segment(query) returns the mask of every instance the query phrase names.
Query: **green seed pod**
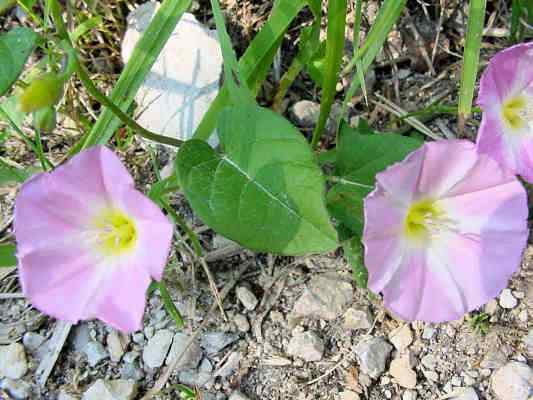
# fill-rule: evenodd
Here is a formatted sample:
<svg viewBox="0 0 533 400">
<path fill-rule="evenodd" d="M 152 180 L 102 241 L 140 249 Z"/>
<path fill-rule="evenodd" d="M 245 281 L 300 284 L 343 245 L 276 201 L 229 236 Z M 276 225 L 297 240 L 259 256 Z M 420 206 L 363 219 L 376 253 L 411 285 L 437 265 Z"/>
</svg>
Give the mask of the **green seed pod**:
<svg viewBox="0 0 533 400">
<path fill-rule="evenodd" d="M 32 81 L 19 98 L 19 107 L 22 112 L 31 112 L 55 105 L 62 98 L 64 81 L 63 77 L 53 73 L 46 73 Z"/>
<path fill-rule="evenodd" d="M 54 107 L 48 107 L 39 110 L 33 113 L 33 123 L 34 127 L 44 133 L 49 133 L 53 131 L 56 125 L 56 111 Z"/>
</svg>

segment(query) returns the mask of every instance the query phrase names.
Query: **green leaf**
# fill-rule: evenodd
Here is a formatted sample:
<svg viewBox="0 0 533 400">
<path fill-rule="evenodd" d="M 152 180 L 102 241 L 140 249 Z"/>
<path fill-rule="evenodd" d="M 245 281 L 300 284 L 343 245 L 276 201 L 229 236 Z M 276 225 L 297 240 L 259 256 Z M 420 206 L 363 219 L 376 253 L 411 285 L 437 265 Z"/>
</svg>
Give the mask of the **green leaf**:
<svg viewBox="0 0 533 400">
<path fill-rule="evenodd" d="M 304 137 L 285 119 L 269 110 L 253 105 L 242 105 L 228 108 L 222 113 L 218 127 L 218 133 L 225 152 L 219 155 L 203 141 L 193 140 L 186 143 L 180 148 L 177 158 L 177 169 L 185 195 L 196 213 L 202 218 L 205 223 L 221 234 L 253 250 L 293 255 L 330 251 L 337 247 L 336 233 L 331 225 L 324 203 L 324 178 L 316 163 L 315 157 Z"/>
<path fill-rule="evenodd" d="M 342 125 L 339 135 L 339 142 L 337 148 L 337 174 L 347 179 L 352 180 L 361 184 L 373 186 L 375 182 L 375 175 L 383 170 L 390 165 L 404 159 L 406 155 L 415 150 L 423 143 L 414 139 L 396 134 L 376 133 L 372 133 L 366 122 L 361 121 L 357 128 L 352 128 L 345 124 Z"/>
<path fill-rule="evenodd" d="M 327 198 L 328 209 L 333 217 L 347 227 L 355 234 L 361 236 L 363 231 L 364 218 L 363 201 L 373 188 L 375 184 L 375 175 L 389 166 L 404 159 L 410 153 L 418 148 L 423 142 L 394 134 L 386 134 L 372 133 L 366 122 L 361 121 L 358 128 L 352 128 L 345 124 L 341 125 L 337 150 L 337 157 L 336 172 L 341 177 L 328 193 Z"/>
<path fill-rule="evenodd" d="M 367 288 L 368 278 L 368 271 L 363 262 L 363 251 L 361 242 L 360 237 L 355 237 L 350 240 L 346 241 L 343 245 L 344 255 L 347 261 L 352 268 L 352 276 L 358 287 L 363 288 Z"/>
<path fill-rule="evenodd" d="M 4 34 L 0 35 L 0 96 L 5 94 L 20 75 L 29 57 L 33 50 L 37 40 L 38 35 L 29 28 L 20 27 L 15 28 Z"/>
<path fill-rule="evenodd" d="M 12 267 L 17 265 L 16 252 L 16 246 L 11 244 L 6 244 L 8 245 L 0 245 L 0 267 Z"/>
<path fill-rule="evenodd" d="M 0 187 L 8 184 L 17 183 L 22 183 L 32 176 L 35 171 L 28 169 L 29 170 L 13 168 L 4 163 L 0 159 Z"/>
</svg>

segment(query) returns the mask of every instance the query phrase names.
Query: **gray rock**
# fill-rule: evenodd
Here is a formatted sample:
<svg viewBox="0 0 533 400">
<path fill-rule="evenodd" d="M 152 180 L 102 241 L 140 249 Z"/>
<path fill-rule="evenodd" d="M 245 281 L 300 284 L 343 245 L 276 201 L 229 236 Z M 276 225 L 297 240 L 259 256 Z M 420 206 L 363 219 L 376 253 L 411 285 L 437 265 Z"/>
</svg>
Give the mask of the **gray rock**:
<svg viewBox="0 0 533 400">
<path fill-rule="evenodd" d="M 223 378 L 226 378 L 232 375 L 236 371 L 238 370 L 240 362 L 243 357 L 242 353 L 237 351 L 230 353 L 225 362 L 219 369 L 215 371 L 213 375 L 216 377 L 219 376 Z"/>
<path fill-rule="evenodd" d="M 202 335 L 200 343 L 202 348 L 205 350 L 208 355 L 213 355 L 217 353 L 231 344 L 235 342 L 239 339 L 239 335 L 223 332 L 209 332 Z"/>
<path fill-rule="evenodd" d="M 31 385 L 21 380 L 15 380 L 8 378 L 4 379 L 0 379 L 0 388 L 6 392 L 11 396 L 10 399 L 17 400 L 22 400 L 30 398 L 31 394 Z"/>
<path fill-rule="evenodd" d="M 497 311 L 499 306 L 498 307 L 498 302 L 496 299 L 492 299 L 485 305 L 484 310 L 484 311 L 490 315 L 494 315 Z"/>
<path fill-rule="evenodd" d="M 137 122 L 145 128 L 159 134 L 183 140 L 190 139 L 208 109 L 218 93 L 223 62 L 221 49 L 216 34 L 199 23 L 193 14 L 184 13 L 161 52 L 135 97 L 140 112 Z M 128 17 L 128 27 L 122 45 L 122 57 L 125 62 L 129 60 L 136 44 L 148 26 L 160 4 L 156 2 L 147 2 L 134 10 Z M 219 142 L 214 134 L 209 142 L 214 146 Z"/>
<path fill-rule="evenodd" d="M 422 334 L 422 338 L 426 340 L 431 340 L 436 332 L 436 329 L 432 327 L 428 326 L 425 326 Z"/>
<path fill-rule="evenodd" d="M 211 381 L 213 377 L 211 373 L 202 371 L 198 371 L 194 369 L 186 369 L 179 372 L 178 378 L 181 383 L 191 387 L 204 387 L 207 383 Z"/>
<path fill-rule="evenodd" d="M 230 395 L 229 400 L 249 400 L 249 398 L 241 392 L 237 390 L 238 391 L 235 391 Z"/>
<path fill-rule="evenodd" d="M 125 353 L 123 357 L 123 361 L 126 363 L 133 363 L 139 356 L 141 354 L 137 351 L 130 351 L 126 353 Z"/>
<path fill-rule="evenodd" d="M 434 370 L 436 367 L 437 361 L 438 361 L 436 357 L 431 354 L 429 354 L 422 357 L 421 361 L 422 365 L 431 370 Z"/>
<path fill-rule="evenodd" d="M 113 329 L 107 336 L 107 345 L 111 360 L 111 361 L 115 362 L 119 362 L 123 355 L 124 355 L 127 344 L 126 341 L 119 332 Z"/>
<path fill-rule="evenodd" d="M 408 324 L 404 324 L 404 325 L 395 329 L 389 333 L 389 340 L 399 352 L 406 350 L 411 344 L 413 340 L 413 335 L 411 330 Z"/>
<path fill-rule="evenodd" d="M 137 394 L 138 386 L 135 382 L 123 379 L 106 381 L 99 379 L 84 393 L 82 400 L 133 400 Z"/>
<path fill-rule="evenodd" d="M 188 368 L 196 368 L 202 358 L 202 351 L 198 340 L 194 340 L 176 366 L 176 370 Z M 180 355 L 190 339 L 190 336 L 184 333 L 178 332 L 174 336 L 171 348 L 166 361 L 166 366 L 172 363 L 176 357 Z"/>
<path fill-rule="evenodd" d="M 362 371 L 375 379 L 379 377 L 386 369 L 386 363 L 393 348 L 393 347 L 382 338 L 369 337 L 369 338 L 364 339 L 355 346 L 354 350 L 357 356 Z"/>
<path fill-rule="evenodd" d="M 142 371 L 140 367 L 133 363 L 124 363 L 120 368 L 119 370 L 121 379 L 130 380 L 137 382 L 142 380 L 143 379 L 145 375 L 143 371 Z"/>
<path fill-rule="evenodd" d="M 366 310 L 359 310 L 352 308 L 348 308 L 344 314 L 344 319 L 343 326 L 345 330 L 367 330 L 371 328 L 373 323 L 373 318 L 370 312 Z"/>
<path fill-rule="evenodd" d="M 480 367 L 484 369 L 497 369 L 503 366 L 507 363 L 507 358 L 506 354 L 502 351 L 498 349 L 489 348 L 489 352 L 485 355 L 480 364 Z"/>
<path fill-rule="evenodd" d="M 533 355 L 533 329 L 528 330 L 528 334 L 522 338 L 522 342 L 524 345 L 528 354 L 531 355 Z"/>
<path fill-rule="evenodd" d="M 403 394 L 402 396 L 402 400 L 417 400 L 417 392 L 413 390 L 406 390 Z"/>
<path fill-rule="evenodd" d="M 453 391 L 450 395 L 451 396 L 448 400 L 479 400 L 479 398 L 476 392 L 473 388 L 469 387 L 467 388 L 460 388 Z"/>
<path fill-rule="evenodd" d="M 334 274 L 323 274 L 312 278 L 308 286 L 294 305 L 293 312 L 296 316 L 330 320 L 335 319 L 342 314 L 345 308 L 353 299 L 353 289 L 351 284 L 342 279 L 340 275 Z"/>
<path fill-rule="evenodd" d="M 142 357 L 144 362 L 146 366 L 152 369 L 158 368 L 162 366 L 169 351 L 173 338 L 173 333 L 170 331 L 165 329 L 157 332 L 148 342 L 146 346 L 143 351 Z"/>
<path fill-rule="evenodd" d="M 72 335 L 72 344 L 75 351 L 80 352 L 85 352 L 86 347 L 92 340 L 90 333 L 90 329 L 86 323 L 80 323 L 74 327 Z"/>
<path fill-rule="evenodd" d="M 45 342 L 46 338 L 43 336 L 39 334 L 32 332 L 26 332 L 23 337 L 22 342 L 25 348 L 28 352 L 33 353 L 37 351 L 41 345 Z"/>
<path fill-rule="evenodd" d="M 104 347 L 100 342 L 93 341 L 88 343 L 85 349 L 85 353 L 86 353 L 89 365 L 92 367 L 96 366 L 99 362 L 109 357 L 109 354 Z"/>
<path fill-rule="evenodd" d="M 13 343 L 7 346 L 0 346 L 0 377 L 5 377 L 16 380 L 21 378 L 28 372 L 28 366 L 24 346 L 19 343 Z"/>
<path fill-rule="evenodd" d="M 499 400 L 528 400 L 533 393 L 533 370 L 526 364 L 514 361 L 508 363 L 493 374 L 491 381 L 491 387 Z"/>
<path fill-rule="evenodd" d="M 57 400 L 79 400 L 79 397 L 77 396 L 72 395 L 69 393 L 63 390 L 62 389 L 57 398 Z"/>
<path fill-rule="evenodd" d="M 242 332 L 247 332 L 251 329 L 250 324 L 246 316 L 241 314 L 236 314 L 233 319 L 233 321 L 235 324 L 238 330 Z"/>
<path fill-rule="evenodd" d="M 297 124 L 303 127 L 313 127 L 318 121 L 320 113 L 320 104 L 307 100 L 301 100 L 292 105 L 290 112 L 294 119 Z"/>
<path fill-rule="evenodd" d="M 239 286 L 236 290 L 236 295 L 239 300 L 247 310 L 252 311 L 255 309 L 258 303 L 258 300 L 254 293 L 251 290 L 244 286 Z"/>
<path fill-rule="evenodd" d="M 324 344 L 321 338 L 314 333 L 309 331 L 306 332 L 294 334 L 289 343 L 287 349 L 288 354 L 292 356 L 301 358 L 308 362 L 318 361 L 322 359 L 324 351 Z"/>
<path fill-rule="evenodd" d="M 512 309 L 516 307 L 518 303 L 518 301 L 513 295 L 510 289 L 504 289 L 500 295 L 499 299 L 499 303 L 502 308 L 507 309 Z"/>
</svg>

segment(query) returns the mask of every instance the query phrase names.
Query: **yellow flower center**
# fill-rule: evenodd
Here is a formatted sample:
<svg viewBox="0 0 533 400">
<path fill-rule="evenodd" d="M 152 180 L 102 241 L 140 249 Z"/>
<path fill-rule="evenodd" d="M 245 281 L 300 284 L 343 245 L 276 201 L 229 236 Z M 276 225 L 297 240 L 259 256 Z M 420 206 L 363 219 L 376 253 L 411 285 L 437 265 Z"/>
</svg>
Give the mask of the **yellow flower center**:
<svg viewBox="0 0 533 400">
<path fill-rule="evenodd" d="M 524 128 L 532 118 L 531 111 L 529 110 L 527 98 L 523 95 L 519 95 L 510 98 L 503 103 L 502 110 L 502 115 L 504 120 L 510 128 L 516 130 Z"/>
<path fill-rule="evenodd" d="M 107 210 L 96 218 L 95 224 L 99 232 L 98 242 L 102 251 L 105 255 L 119 255 L 125 252 L 132 250 L 135 245 L 137 238 L 137 232 L 136 227 L 132 219 L 120 210 Z"/>
<path fill-rule="evenodd" d="M 404 227 L 407 238 L 417 243 L 425 243 L 435 235 L 439 233 L 444 229 L 450 228 L 451 222 L 446 216 L 443 210 L 438 207 L 435 201 L 426 199 L 413 203 L 409 209 L 405 220 Z"/>
</svg>

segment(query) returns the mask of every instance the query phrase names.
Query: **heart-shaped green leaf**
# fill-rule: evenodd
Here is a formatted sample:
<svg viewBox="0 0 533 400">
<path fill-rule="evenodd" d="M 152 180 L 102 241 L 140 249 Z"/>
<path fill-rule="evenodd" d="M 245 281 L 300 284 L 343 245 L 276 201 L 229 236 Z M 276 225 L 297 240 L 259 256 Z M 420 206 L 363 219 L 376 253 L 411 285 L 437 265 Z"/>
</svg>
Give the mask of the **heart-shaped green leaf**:
<svg viewBox="0 0 533 400">
<path fill-rule="evenodd" d="M 14 82 L 15 82 L 22 71 L 27 60 L 34 48 L 38 35 L 28 28 L 21 27 L 12 29 L 12 30 L 4 34 L 0 35 L 0 96 L 4 95 Z"/>
<path fill-rule="evenodd" d="M 313 153 L 303 136 L 285 119 L 269 110 L 251 104 L 227 108 L 220 117 L 218 131 L 224 150 L 222 154 L 217 153 L 203 141 L 193 140 L 186 143 L 180 148 L 177 159 L 177 169 L 186 197 L 197 214 L 214 230 L 252 250 L 292 255 L 330 251 L 338 247 L 336 234 L 329 220 L 324 201 L 324 178 Z"/>
</svg>

